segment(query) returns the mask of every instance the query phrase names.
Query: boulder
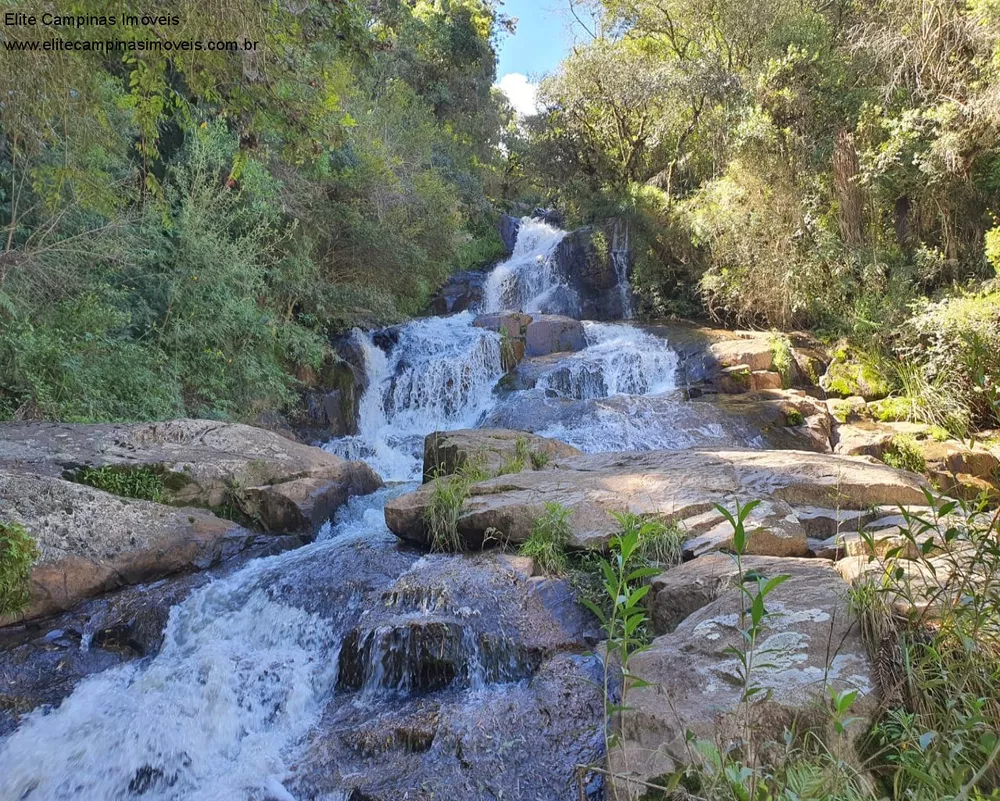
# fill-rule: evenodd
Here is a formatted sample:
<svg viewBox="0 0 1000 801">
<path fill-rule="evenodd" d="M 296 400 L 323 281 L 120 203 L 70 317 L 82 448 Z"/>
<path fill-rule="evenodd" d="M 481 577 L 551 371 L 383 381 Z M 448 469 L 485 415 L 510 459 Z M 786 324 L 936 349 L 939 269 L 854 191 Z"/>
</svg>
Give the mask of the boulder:
<svg viewBox="0 0 1000 801">
<path fill-rule="evenodd" d="M 506 214 L 501 214 L 498 224 L 498 228 L 501 240 L 507 253 L 513 253 L 516 243 L 521 222 L 520 219 Z"/>
<path fill-rule="evenodd" d="M 526 355 L 530 357 L 538 357 L 560 352 L 570 352 L 582 350 L 588 346 L 583 324 L 578 320 L 558 315 L 536 315 L 526 328 Z"/>
<path fill-rule="evenodd" d="M 465 311 L 482 302 L 484 294 L 488 273 L 481 269 L 457 272 L 451 275 L 432 297 L 428 309 L 431 314 L 438 315 L 445 315 Z"/>
<path fill-rule="evenodd" d="M 431 433 L 425 438 L 423 472 L 425 481 L 444 475 L 451 475 L 470 461 L 485 472 L 492 475 L 544 468 L 554 459 L 582 455 L 580 450 L 559 441 L 524 432 L 501 429 L 470 429 L 464 430 Z"/>
<path fill-rule="evenodd" d="M 721 367 L 732 367 L 744 364 L 750 371 L 769 371 L 773 369 L 774 357 L 770 337 L 759 337 L 733 339 L 717 342 L 711 346 L 711 350 Z"/>
<path fill-rule="evenodd" d="M 784 731 L 814 732 L 838 758 L 853 759 L 853 743 L 865 733 L 864 717 L 876 707 L 870 663 L 858 628 L 846 604 L 846 584 L 829 561 L 774 559 L 754 563 L 762 574 L 791 576 L 768 595 L 765 604 L 770 614 L 758 639 L 757 667 L 752 672 L 751 681 L 765 689 L 749 707 L 750 723 L 740 717 L 747 709 L 741 702 L 743 687 L 738 678 L 738 661 L 733 652 L 746 650 L 739 616 L 746 603 L 739 589 L 729 589 L 678 624 L 673 632 L 655 639 L 649 649 L 632 657 L 629 671 L 649 685 L 631 689 L 626 699 L 629 710 L 620 717 L 621 741 L 610 755 L 611 769 L 641 781 L 653 781 L 691 762 L 693 753 L 687 733 L 711 742 L 724 752 L 740 746 L 749 724 L 757 745 L 756 758 L 766 760 L 771 749 L 783 749 Z M 827 708 L 830 687 L 834 692 L 855 691 L 859 692 L 850 714 L 859 718 L 843 738 L 836 738 Z M 727 569 L 717 562 L 718 580 L 711 569 L 690 581 L 704 597 L 711 597 L 717 580 L 725 587 Z M 661 585 L 660 592 L 678 596 L 676 589 Z M 689 570 L 699 572 L 698 559 Z M 677 578 L 677 585 L 685 584 L 683 574 Z"/>
<path fill-rule="evenodd" d="M 178 509 L 146 501 L 120 498 L 93 488 L 54 477 L 19 473 L 0 468 L 0 509 L 5 520 L 23 525 L 39 546 L 40 556 L 31 573 L 31 602 L 16 618 L 0 619 L 0 626 L 69 609 L 80 600 L 123 586 L 140 583 L 174 573 L 208 567 L 241 551 L 254 541 L 254 534 L 235 524 L 199 510 Z"/>
<path fill-rule="evenodd" d="M 473 321 L 473 326 L 485 329 L 499 333 L 503 332 L 511 339 L 521 338 L 525 337 L 527 328 L 533 321 L 532 316 L 522 312 L 512 311 L 503 312 L 480 315 Z"/>
<path fill-rule="evenodd" d="M 827 406 L 832 417 L 840 424 L 861 422 L 871 420 L 871 414 L 865 399 L 859 396 L 852 396 L 846 399 L 832 398 L 827 401 Z"/>
<path fill-rule="evenodd" d="M 815 559 L 743 556 L 739 564 L 734 555 L 714 553 L 684 563 L 668 570 L 653 579 L 647 599 L 652 635 L 657 636 L 673 632 L 683 620 L 715 600 L 726 591 L 737 586 L 741 563 L 744 576 L 770 578 L 776 575 L 809 575 L 816 563 Z"/>
<path fill-rule="evenodd" d="M 867 456 L 880 459 L 891 446 L 895 435 L 891 429 L 876 423 L 860 423 L 837 426 L 835 433 L 835 439 L 834 452 L 840 454 L 848 456 Z"/>
<path fill-rule="evenodd" d="M 879 400 L 889 394 L 890 388 L 883 377 L 872 367 L 865 362 L 852 360 L 845 354 L 841 354 L 830 363 L 818 384 L 832 397 L 848 398 L 854 396 L 861 396 L 867 401 Z"/>
<path fill-rule="evenodd" d="M 620 221 L 611 220 L 605 225 L 584 227 L 567 234 L 555 249 L 553 259 L 556 268 L 565 279 L 579 300 L 579 311 L 581 319 L 600 320 L 618 320 L 627 317 L 629 298 L 621 291 L 622 281 L 631 272 L 632 258 L 628 240 L 627 226 Z"/>
<path fill-rule="evenodd" d="M 82 468 L 112 468 L 124 471 L 139 469 L 155 472 L 163 484 L 163 500 L 172 505 L 217 508 L 234 506 L 266 527 L 273 523 L 280 526 L 295 521 L 291 529 L 267 529 L 289 533 L 316 533 L 317 503 L 328 508 L 338 498 L 370 493 L 382 485 L 378 476 L 363 462 L 348 462 L 321 449 L 292 442 L 272 432 L 248 426 L 201 420 L 179 420 L 133 425 L 82 425 L 47 423 L 13 423 L 0 425 L 0 469 L 78 480 Z M 302 479 L 312 480 L 310 492 L 303 492 L 303 486 L 285 491 L 281 485 Z M 301 505 L 293 515 L 287 511 L 293 497 L 299 498 Z"/>
<path fill-rule="evenodd" d="M 772 390 L 780 390 L 783 386 L 783 380 L 780 373 L 766 370 L 760 370 L 750 372 L 750 379 L 749 383 L 751 391 Z"/>
<path fill-rule="evenodd" d="M 763 500 L 751 511 L 745 522 L 745 529 L 749 536 L 746 545 L 745 554 L 784 557 L 803 557 L 809 554 L 809 546 L 806 532 L 791 506 L 779 500 Z M 715 551 L 732 549 L 734 531 L 731 524 L 716 509 L 696 517 L 683 521 L 680 525 L 693 535 L 684 544 L 684 557 L 693 558 Z"/>
<path fill-rule="evenodd" d="M 731 508 L 735 501 L 765 498 L 795 506 L 865 509 L 878 504 L 923 504 L 925 483 L 917 476 L 863 460 L 799 451 L 693 450 L 588 455 L 553 459 L 548 470 L 507 475 L 472 484 L 458 517 L 458 532 L 470 549 L 480 548 L 490 529 L 501 531 L 513 544 L 525 541 L 535 519 L 544 512 L 546 502 L 559 503 L 570 509 L 571 545 L 580 548 L 603 546 L 618 529 L 611 513 L 624 511 L 656 517 L 666 522 L 677 522 L 711 511 L 716 502 Z M 399 538 L 427 547 L 430 543 L 424 520 L 433 494 L 433 482 L 418 490 L 390 501 L 385 508 L 386 523 Z M 797 532 L 792 541 L 804 542 Z"/>
</svg>

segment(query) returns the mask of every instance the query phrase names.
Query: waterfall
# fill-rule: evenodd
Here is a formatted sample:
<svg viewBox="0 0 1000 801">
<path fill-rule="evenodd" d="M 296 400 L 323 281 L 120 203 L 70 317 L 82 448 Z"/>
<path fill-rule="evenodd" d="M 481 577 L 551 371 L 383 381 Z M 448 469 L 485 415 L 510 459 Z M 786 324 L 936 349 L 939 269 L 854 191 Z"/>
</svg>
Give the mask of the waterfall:
<svg viewBox="0 0 1000 801">
<path fill-rule="evenodd" d="M 610 247 L 610 259 L 617 278 L 616 286 L 619 298 L 622 319 L 632 319 L 634 315 L 634 308 L 632 291 L 629 276 L 632 257 L 628 224 L 616 219 L 612 231 L 612 241 Z"/>
<path fill-rule="evenodd" d="M 566 232 L 533 218 L 526 217 L 521 220 L 513 254 L 510 259 L 494 268 L 487 280 L 483 308 L 487 312 L 515 310 L 531 313 L 558 313 L 573 316 L 578 304 L 575 293 L 558 274 L 554 260 L 555 250 L 566 235 Z"/>
<path fill-rule="evenodd" d="M 585 326 L 588 348 L 578 353 L 569 355 L 549 370 L 540 375 L 537 384 L 540 389 L 549 390 L 561 396 L 580 400 L 621 395 L 648 395 L 659 394 L 676 389 L 675 379 L 678 362 L 677 355 L 664 340 L 638 329 L 625 325 L 588 322 Z"/>
<path fill-rule="evenodd" d="M 503 375 L 500 335 L 473 325 L 474 317 L 469 311 L 448 317 L 437 317 L 414 321 L 400 327 L 398 340 L 388 355 L 375 345 L 370 335 L 355 332 L 364 354 L 368 387 L 362 399 L 358 435 L 331 441 L 324 448 L 346 458 L 366 460 L 380 475 L 389 480 L 411 480 L 422 475 L 423 437 L 433 431 L 475 427 L 493 405 L 492 390 Z"/>
</svg>

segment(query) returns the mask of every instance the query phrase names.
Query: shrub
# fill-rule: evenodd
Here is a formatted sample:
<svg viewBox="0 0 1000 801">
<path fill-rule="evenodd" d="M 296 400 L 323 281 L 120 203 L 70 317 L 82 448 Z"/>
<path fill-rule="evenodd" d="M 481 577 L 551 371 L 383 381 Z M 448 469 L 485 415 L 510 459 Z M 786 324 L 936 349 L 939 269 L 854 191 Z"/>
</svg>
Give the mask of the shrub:
<svg viewBox="0 0 1000 801">
<path fill-rule="evenodd" d="M 20 524 L 0 521 L 0 616 L 16 613 L 23 609 L 30 600 L 30 580 L 32 564 L 40 555 L 35 542 Z"/>
<path fill-rule="evenodd" d="M 774 334 L 770 340 L 774 369 L 781 375 L 783 388 L 791 388 L 794 377 L 795 363 L 790 340 L 786 336 L 779 334 Z"/>
<path fill-rule="evenodd" d="M 915 313 L 900 329 L 898 351 L 903 358 L 914 365 L 912 372 L 920 371 L 919 380 L 928 387 L 929 396 L 940 391 L 948 400 L 948 417 L 956 417 L 955 406 L 968 410 L 963 421 L 980 428 L 996 426 L 1000 421 L 1000 340 L 1000 286 L 991 282 L 978 291 L 953 294 L 935 302 L 924 300 L 915 305 Z M 953 430 L 954 426 L 940 420 L 926 420 Z"/>
<path fill-rule="evenodd" d="M 78 482 L 119 496 L 151 501 L 160 502 L 163 497 L 164 484 L 160 475 L 151 468 L 108 465 L 100 468 L 85 468 L 78 472 L 74 479 Z"/>
<path fill-rule="evenodd" d="M 560 574 L 566 571 L 567 565 L 566 547 L 571 536 L 571 530 L 569 524 L 570 510 L 557 503 L 546 503 L 544 513 L 534 521 L 530 535 L 520 548 L 520 554 L 534 559 L 537 566 L 546 574 Z"/>
<path fill-rule="evenodd" d="M 464 543 L 458 529 L 458 522 L 463 504 L 469 497 L 471 484 L 490 477 L 476 461 L 463 464 L 453 475 L 437 475 L 433 482 L 430 504 L 425 514 L 424 521 L 430 535 L 432 551 L 456 553 L 464 550 Z"/>
<path fill-rule="evenodd" d="M 924 456 L 917 440 L 912 435 L 895 435 L 881 459 L 888 465 L 898 469 L 907 470 L 914 473 L 923 473 L 926 468 Z"/>
<path fill-rule="evenodd" d="M 928 497 L 932 512 L 918 516 L 902 510 L 905 523 L 900 533 L 906 543 L 880 557 L 872 557 L 867 578 L 851 590 L 852 607 L 861 618 L 862 632 L 876 669 L 884 712 L 873 727 L 869 745 L 875 774 L 896 799 L 995 798 L 1000 778 L 997 760 L 1000 755 L 1000 697 L 996 691 L 1000 680 L 997 633 L 1000 622 L 1000 556 L 994 513 L 984 506 Z"/>
</svg>

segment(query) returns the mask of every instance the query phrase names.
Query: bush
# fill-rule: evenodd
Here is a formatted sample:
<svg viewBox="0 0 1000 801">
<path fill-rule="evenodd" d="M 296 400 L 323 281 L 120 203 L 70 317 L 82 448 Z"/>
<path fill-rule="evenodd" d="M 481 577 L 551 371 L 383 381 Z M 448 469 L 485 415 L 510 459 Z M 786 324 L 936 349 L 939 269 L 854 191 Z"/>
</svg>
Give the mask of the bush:
<svg viewBox="0 0 1000 801">
<path fill-rule="evenodd" d="M 895 435 L 881 459 L 889 466 L 919 474 L 925 472 L 926 464 L 922 451 L 916 439 L 909 435 Z"/>
<path fill-rule="evenodd" d="M 897 349 L 901 356 L 923 372 L 922 380 L 932 385 L 936 393 L 945 387 L 958 404 L 968 410 L 968 423 L 977 428 L 988 428 L 1000 425 L 1000 347 L 1000 286 L 993 281 L 974 292 L 957 292 L 935 301 L 925 300 L 915 304 L 913 316 L 900 328 Z M 932 421 L 951 428 L 943 422 Z"/>
<path fill-rule="evenodd" d="M 39 551 L 35 542 L 20 524 L 0 521 L 0 616 L 17 613 L 25 607 L 30 599 L 30 581 L 32 565 L 39 556 Z"/>
<path fill-rule="evenodd" d="M 155 502 L 160 502 L 163 498 L 164 485 L 160 476 L 153 469 L 142 467 L 114 466 L 109 465 L 99 468 L 84 468 L 76 475 L 75 481 L 120 496 Z"/>
<path fill-rule="evenodd" d="M 536 564 L 544 573 L 556 575 L 564 573 L 567 567 L 566 547 L 571 537 L 571 530 L 569 524 L 570 510 L 556 503 L 546 503 L 544 514 L 534 521 L 530 535 L 520 548 L 520 554 L 534 559 Z"/>
</svg>

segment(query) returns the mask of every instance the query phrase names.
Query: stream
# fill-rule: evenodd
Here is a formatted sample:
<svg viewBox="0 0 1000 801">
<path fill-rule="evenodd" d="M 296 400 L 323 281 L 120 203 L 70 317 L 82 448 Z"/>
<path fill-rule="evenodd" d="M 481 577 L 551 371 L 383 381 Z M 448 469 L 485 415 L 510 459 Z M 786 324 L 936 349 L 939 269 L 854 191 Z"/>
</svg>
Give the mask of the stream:
<svg viewBox="0 0 1000 801">
<path fill-rule="evenodd" d="M 33 711 L 0 744 L 1 801 L 98 801 L 139 798 L 155 801 L 389 801 L 397 799 L 600 799 L 603 792 L 599 779 L 576 768 L 601 758 L 603 701 L 597 692 L 600 664 L 587 654 L 599 637 L 563 582 L 527 576 L 515 559 L 493 552 L 466 556 L 426 555 L 400 545 L 385 526 L 382 509 L 389 498 L 413 489 L 421 478 L 424 436 L 432 431 L 479 427 L 517 428 L 560 439 L 588 452 L 718 445 L 763 446 L 749 425 L 684 398 L 675 350 L 656 332 L 628 322 L 585 322 L 586 349 L 528 360 L 505 378 L 500 334 L 474 325 L 477 313 L 510 310 L 576 316 L 580 301 L 554 265 L 553 253 L 566 233 L 537 220 L 523 219 L 513 257 L 490 272 L 480 310 L 416 320 L 387 333 L 354 331 L 367 377 L 358 433 L 323 445 L 336 455 L 367 461 L 388 483 L 386 490 L 351 500 L 308 546 L 260 559 L 194 590 L 171 610 L 162 646 L 155 655 L 120 664 L 84 679 L 58 707 Z M 625 267 L 618 270 L 623 309 L 632 308 Z"/>
</svg>

